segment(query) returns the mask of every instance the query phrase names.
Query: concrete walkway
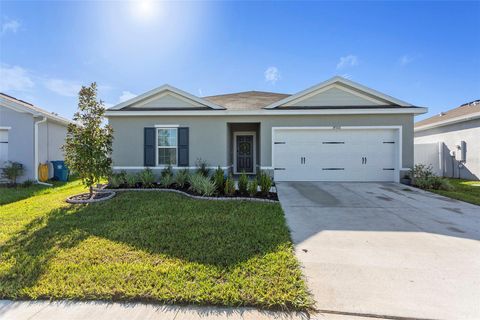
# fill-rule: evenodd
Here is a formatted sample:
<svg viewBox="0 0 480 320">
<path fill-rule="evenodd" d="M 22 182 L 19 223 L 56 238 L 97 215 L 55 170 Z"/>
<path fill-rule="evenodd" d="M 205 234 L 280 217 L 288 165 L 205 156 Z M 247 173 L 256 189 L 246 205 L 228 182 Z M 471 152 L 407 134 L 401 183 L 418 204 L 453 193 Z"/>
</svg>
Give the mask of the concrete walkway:
<svg viewBox="0 0 480 320">
<path fill-rule="evenodd" d="M 403 318 L 436 319 L 480 319 L 480 207 L 393 183 L 324 183 L 320 182 L 286 183 L 276 183 L 279 195 L 296 247 L 296 254 L 303 265 L 309 286 L 317 301 L 316 307 L 320 310 L 349 314 L 377 316 L 393 319 Z"/>
<path fill-rule="evenodd" d="M 43 301 L 20 301 L 0 300 L 0 320 L 81 320 L 85 319 L 92 320 L 108 320 L 112 319 L 117 320 L 147 320 L 152 319 L 173 320 L 218 319 L 238 320 L 242 319 L 261 320 L 267 319 L 292 320 L 308 319 L 308 315 L 301 313 L 292 313 L 268 311 L 263 311 L 251 308 L 230 308 L 187 306 L 176 306 L 160 305 L 141 303 L 112 303 L 95 301 L 87 302 L 82 302 L 60 301 L 55 302 Z M 331 320 L 336 320 L 329 317 L 322 319 Z"/>
</svg>

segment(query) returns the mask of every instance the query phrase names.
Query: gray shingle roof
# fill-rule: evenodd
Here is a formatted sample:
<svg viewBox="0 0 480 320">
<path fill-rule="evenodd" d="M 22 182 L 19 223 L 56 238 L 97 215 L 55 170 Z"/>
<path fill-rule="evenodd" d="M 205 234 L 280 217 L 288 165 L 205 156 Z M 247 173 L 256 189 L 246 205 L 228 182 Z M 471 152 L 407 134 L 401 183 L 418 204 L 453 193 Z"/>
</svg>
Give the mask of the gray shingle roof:
<svg viewBox="0 0 480 320">
<path fill-rule="evenodd" d="M 256 110 L 261 109 L 268 105 L 272 103 L 283 99 L 291 95 L 285 94 L 269 92 L 253 91 L 246 91 L 248 92 L 243 92 L 211 96 L 203 97 L 203 99 L 224 107 L 229 110 Z"/>
<path fill-rule="evenodd" d="M 476 100 L 471 102 L 464 104 L 458 107 L 431 117 L 415 123 L 415 128 L 420 127 L 428 125 L 440 124 L 441 123 L 452 119 L 457 118 L 465 117 L 466 119 L 472 114 L 480 112 L 480 100 Z"/>
</svg>

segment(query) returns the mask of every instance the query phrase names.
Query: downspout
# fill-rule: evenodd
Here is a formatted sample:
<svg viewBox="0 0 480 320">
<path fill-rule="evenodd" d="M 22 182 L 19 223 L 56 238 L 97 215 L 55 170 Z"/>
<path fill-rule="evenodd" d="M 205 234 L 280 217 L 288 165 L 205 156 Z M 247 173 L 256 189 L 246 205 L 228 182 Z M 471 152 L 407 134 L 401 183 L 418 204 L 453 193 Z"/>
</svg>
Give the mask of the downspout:
<svg viewBox="0 0 480 320">
<path fill-rule="evenodd" d="M 44 123 L 47 121 L 47 117 L 44 116 L 43 119 L 34 123 L 34 178 L 35 182 L 38 184 L 49 186 L 53 186 L 54 185 L 48 183 L 42 182 L 38 180 L 38 175 L 39 155 L 39 128 L 39 124 Z"/>
</svg>

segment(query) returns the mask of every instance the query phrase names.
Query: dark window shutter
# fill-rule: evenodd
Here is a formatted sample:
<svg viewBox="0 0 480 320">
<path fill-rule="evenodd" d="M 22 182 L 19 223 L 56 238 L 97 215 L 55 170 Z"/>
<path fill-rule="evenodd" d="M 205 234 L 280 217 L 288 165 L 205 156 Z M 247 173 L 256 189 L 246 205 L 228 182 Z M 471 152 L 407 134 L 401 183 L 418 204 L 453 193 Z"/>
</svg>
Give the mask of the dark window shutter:
<svg viewBox="0 0 480 320">
<path fill-rule="evenodd" d="M 189 166 L 189 128 L 187 127 L 181 127 L 179 128 L 178 129 L 178 166 L 186 167 Z"/>
<path fill-rule="evenodd" d="M 144 128 L 144 166 L 156 166 L 155 161 L 155 136 L 156 136 L 155 132 L 155 128 Z"/>
</svg>

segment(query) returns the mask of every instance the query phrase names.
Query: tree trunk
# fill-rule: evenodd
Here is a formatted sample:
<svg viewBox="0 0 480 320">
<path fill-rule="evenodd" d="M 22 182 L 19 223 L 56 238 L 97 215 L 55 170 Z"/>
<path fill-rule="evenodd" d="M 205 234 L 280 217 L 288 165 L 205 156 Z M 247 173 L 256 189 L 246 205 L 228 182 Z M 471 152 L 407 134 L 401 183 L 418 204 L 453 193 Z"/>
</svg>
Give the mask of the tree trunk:
<svg viewBox="0 0 480 320">
<path fill-rule="evenodd" d="M 89 198 L 92 199 L 93 197 L 93 185 L 90 185 L 89 188 Z"/>
</svg>

